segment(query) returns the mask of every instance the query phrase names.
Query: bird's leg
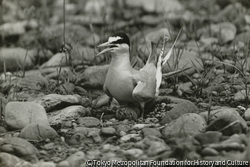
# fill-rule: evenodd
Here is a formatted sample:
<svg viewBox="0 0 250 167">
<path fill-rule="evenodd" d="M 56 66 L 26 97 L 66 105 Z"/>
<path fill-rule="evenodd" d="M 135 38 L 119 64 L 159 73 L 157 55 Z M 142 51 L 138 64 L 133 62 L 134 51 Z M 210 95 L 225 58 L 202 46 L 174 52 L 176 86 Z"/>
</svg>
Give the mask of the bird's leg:
<svg viewBox="0 0 250 167">
<path fill-rule="evenodd" d="M 109 108 L 110 107 L 113 99 L 113 97 L 109 97 L 108 104 Z"/>
<path fill-rule="evenodd" d="M 144 118 L 144 114 L 145 108 L 144 110 L 145 106 L 145 102 L 140 102 L 139 105 L 140 103 L 139 107 L 140 105 L 141 116 L 142 120 Z"/>
</svg>

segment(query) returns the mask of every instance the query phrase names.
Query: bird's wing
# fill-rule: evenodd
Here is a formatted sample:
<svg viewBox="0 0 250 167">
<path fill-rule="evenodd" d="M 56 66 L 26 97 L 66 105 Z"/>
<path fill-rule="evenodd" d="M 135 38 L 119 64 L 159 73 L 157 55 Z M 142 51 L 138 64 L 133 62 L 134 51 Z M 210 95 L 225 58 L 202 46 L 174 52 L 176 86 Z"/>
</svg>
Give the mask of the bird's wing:
<svg viewBox="0 0 250 167">
<path fill-rule="evenodd" d="M 156 94 L 156 67 L 152 64 L 146 64 L 143 68 L 134 75 L 133 78 L 136 84 L 136 85 L 132 93 L 133 98 L 138 101 L 142 102 L 146 102 L 154 98 Z"/>
<path fill-rule="evenodd" d="M 103 88 L 104 92 L 110 97 L 112 97 L 112 96 L 105 84 L 104 83 Z"/>
</svg>

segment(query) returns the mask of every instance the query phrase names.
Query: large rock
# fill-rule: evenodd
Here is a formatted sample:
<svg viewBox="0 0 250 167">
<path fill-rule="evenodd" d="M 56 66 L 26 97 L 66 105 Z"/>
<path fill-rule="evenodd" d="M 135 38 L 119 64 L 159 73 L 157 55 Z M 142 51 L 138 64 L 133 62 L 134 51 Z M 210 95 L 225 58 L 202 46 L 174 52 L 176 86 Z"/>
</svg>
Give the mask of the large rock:
<svg viewBox="0 0 250 167">
<path fill-rule="evenodd" d="M 184 72 L 187 74 L 193 74 L 194 72 L 203 70 L 203 67 L 201 66 L 202 62 L 200 58 L 198 53 L 194 51 L 192 51 L 184 50 L 182 54 L 180 55 L 176 55 L 176 53 L 172 54 L 172 55 L 169 59 L 167 63 L 163 66 L 163 73 L 166 73 L 171 72 L 177 70 L 176 68 L 175 70 L 176 62 L 178 63 L 177 65 L 178 69 L 182 69 L 192 67 Z M 181 51 L 180 52 L 181 54 Z"/>
<path fill-rule="evenodd" d="M 62 53 L 57 53 L 51 57 L 48 61 L 41 65 L 41 68 L 56 67 L 69 65 L 66 63 L 69 63 L 69 58 L 68 54 Z"/>
<path fill-rule="evenodd" d="M 26 29 L 34 29 L 38 27 L 38 23 L 34 20 L 25 20 L 25 21 L 9 23 L 6 23 L 0 26 L 0 34 L 4 37 L 6 37 L 16 35 L 20 35 L 26 32 Z"/>
<path fill-rule="evenodd" d="M 203 112 L 199 114 L 209 121 L 210 122 L 207 128 L 207 131 L 220 131 L 225 135 L 229 136 L 234 134 L 237 133 L 242 133 L 246 132 L 247 128 L 247 123 L 239 114 L 236 110 L 235 108 L 233 108 L 223 107 L 218 109 L 210 111 L 210 115 L 208 118 L 208 112 Z"/>
<path fill-rule="evenodd" d="M 36 147 L 29 142 L 24 139 L 16 137 L 7 137 L 9 138 L 5 138 L 1 143 L 1 144 L 0 148 L 2 152 L 6 152 L 14 154 L 21 157 L 33 156 L 38 154 L 38 151 Z"/>
<path fill-rule="evenodd" d="M 41 33 L 39 37 L 39 42 L 46 48 L 50 50 L 54 53 L 57 53 L 59 49 L 59 48 L 63 41 L 63 29 L 64 25 L 62 24 L 57 24 L 49 27 L 44 28 Z M 85 39 L 85 34 L 89 34 L 88 33 L 87 29 L 82 26 L 73 24 L 67 22 L 66 25 L 65 29 L 66 29 L 65 35 L 66 43 L 72 44 L 72 45 L 77 43 L 74 41 L 84 41 L 81 39 Z"/>
<path fill-rule="evenodd" d="M 65 108 L 61 110 L 53 111 L 49 113 L 48 114 L 48 118 L 51 125 L 60 124 L 64 121 L 69 120 L 78 119 L 81 115 L 82 117 L 87 116 L 89 116 L 91 113 L 89 109 L 84 107 L 80 105 L 74 105 Z"/>
<path fill-rule="evenodd" d="M 185 100 L 176 100 L 177 98 L 170 97 L 165 99 L 169 99 L 171 102 L 172 103 L 167 105 L 173 108 L 168 111 L 167 111 L 165 116 L 164 117 L 161 121 L 160 124 L 163 125 L 167 123 L 170 123 L 171 121 L 176 119 L 182 115 L 188 113 L 198 113 L 199 111 L 198 107 L 193 103 L 191 101 Z M 171 100 L 172 98 L 172 102 Z"/>
<path fill-rule="evenodd" d="M 59 136 L 58 135 L 57 132 L 52 128 L 49 126 L 40 125 L 35 123 L 32 123 L 23 128 L 18 136 L 22 138 L 31 140 L 52 139 Z"/>
<path fill-rule="evenodd" d="M 190 136 L 198 134 L 204 132 L 207 124 L 204 118 L 199 115 L 195 113 L 189 113 L 181 116 L 175 120 L 166 125 L 162 132 L 162 134 L 166 139 L 170 137 L 179 137 Z"/>
<path fill-rule="evenodd" d="M 8 153 L 1 152 L 0 155 L 0 166 L 5 167 L 20 166 L 18 165 L 22 164 L 22 166 L 31 167 L 33 166 L 33 164 L 20 158 L 18 158 L 18 157 Z"/>
<path fill-rule="evenodd" d="M 107 72 L 109 67 L 109 65 L 105 65 L 101 66 L 94 66 L 88 67 L 81 75 L 80 73 L 78 79 L 77 83 L 82 85 L 83 87 L 92 88 L 102 88 L 104 84 L 106 77 Z"/>
<path fill-rule="evenodd" d="M 30 51 L 23 48 L 3 48 L 1 49 L 0 50 L 0 71 L 1 73 L 4 69 L 4 63 L 5 61 L 6 70 L 11 71 L 16 71 L 17 69 L 21 69 L 23 68 L 27 70 L 28 69 L 34 66 L 33 60 L 32 59 L 34 52 L 28 52 Z"/>
<path fill-rule="evenodd" d="M 31 102 L 10 102 L 6 105 L 5 112 L 5 121 L 8 127 L 15 130 L 19 130 L 23 128 L 27 125 L 31 123 L 36 123 L 42 125 L 47 126 L 50 124 L 49 123 L 45 109 L 41 105 Z"/>
<path fill-rule="evenodd" d="M 212 35 L 213 35 L 219 38 L 220 41 L 221 39 L 221 42 L 226 43 L 233 40 L 235 37 L 237 30 L 236 26 L 233 24 L 229 22 L 221 22 L 223 23 L 214 24 L 210 25 L 210 27 Z"/>
<path fill-rule="evenodd" d="M 84 106 L 87 107 L 91 104 L 89 100 L 86 98 L 84 98 L 76 94 L 74 95 L 64 95 L 54 94 L 50 94 L 43 97 L 35 99 L 33 102 L 36 103 L 40 104 L 44 107 L 47 112 L 50 112 L 54 110 L 58 110 L 64 108 L 68 106 L 75 105 L 79 104 Z"/>
<path fill-rule="evenodd" d="M 43 92 L 47 91 L 48 81 L 47 79 L 40 75 L 39 71 L 34 71 L 30 73 L 26 72 L 24 77 L 16 77 L 12 76 L 11 79 L 6 82 L 3 82 L 1 85 L 3 91 L 7 94 L 8 94 L 8 99 L 11 101 L 31 101 L 36 98 L 44 94 Z"/>
<path fill-rule="evenodd" d="M 179 1 L 175 0 L 153 0 L 155 1 L 147 0 L 135 0 L 137 1 L 131 0 L 127 0 L 126 3 L 128 5 L 132 7 L 142 7 L 145 11 L 150 12 L 163 12 L 178 11 L 183 10 L 184 7 L 182 5 Z"/>
</svg>

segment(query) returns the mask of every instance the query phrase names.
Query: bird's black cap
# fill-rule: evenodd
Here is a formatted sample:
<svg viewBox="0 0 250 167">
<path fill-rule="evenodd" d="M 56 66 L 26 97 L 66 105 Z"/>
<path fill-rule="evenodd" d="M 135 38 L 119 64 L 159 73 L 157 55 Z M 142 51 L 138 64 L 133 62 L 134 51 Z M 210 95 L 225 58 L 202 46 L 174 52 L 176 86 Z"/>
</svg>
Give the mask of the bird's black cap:
<svg viewBox="0 0 250 167">
<path fill-rule="evenodd" d="M 121 38 L 111 42 L 113 44 L 120 44 L 124 43 L 129 45 L 127 46 L 130 46 L 130 42 L 129 37 L 124 33 L 121 32 L 117 33 L 111 36 L 114 37 L 119 37 Z"/>
</svg>

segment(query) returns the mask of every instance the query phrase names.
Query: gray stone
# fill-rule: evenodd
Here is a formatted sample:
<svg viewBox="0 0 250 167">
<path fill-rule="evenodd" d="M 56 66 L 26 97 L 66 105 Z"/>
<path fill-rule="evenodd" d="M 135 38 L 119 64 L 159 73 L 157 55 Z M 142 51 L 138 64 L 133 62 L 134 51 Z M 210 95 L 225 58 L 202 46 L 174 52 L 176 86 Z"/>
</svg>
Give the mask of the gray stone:
<svg viewBox="0 0 250 167">
<path fill-rule="evenodd" d="M 188 113 L 198 113 L 199 111 L 198 107 L 195 104 L 190 101 L 181 99 L 182 100 L 178 100 L 177 98 L 168 97 L 167 96 L 166 101 L 169 100 L 171 101 L 171 103 L 167 105 L 173 108 L 168 111 L 167 111 L 165 116 L 164 117 L 161 121 L 160 124 L 163 125 L 167 123 L 170 123 L 171 121 L 176 119 L 182 115 Z"/>
<path fill-rule="evenodd" d="M 41 105 L 31 102 L 10 102 L 6 105 L 5 112 L 5 121 L 8 127 L 12 129 L 17 129 L 19 130 L 23 128 L 27 125 L 31 123 L 36 123 L 40 125 L 49 126 L 49 124 L 47 116 L 45 109 Z"/>
<path fill-rule="evenodd" d="M 202 155 L 205 156 L 214 156 L 219 155 L 219 152 L 218 151 L 214 149 L 209 147 L 205 147 L 201 152 Z"/>
<path fill-rule="evenodd" d="M 9 153 L 14 153 L 15 155 L 23 157 L 28 156 L 37 155 L 38 153 L 38 151 L 36 147 L 34 146 L 29 142 L 24 139 L 15 137 L 8 137 L 10 138 L 6 138 L 2 144 L 0 149 L 4 152 L 5 152 L 7 146 L 11 149 L 8 149 Z"/>
<path fill-rule="evenodd" d="M 204 132 L 206 127 L 206 122 L 204 118 L 195 113 L 189 113 L 181 116 L 175 120 L 166 125 L 162 132 L 163 137 L 166 138 L 177 136 L 181 137 L 186 136 L 195 135 Z"/>
<path fill-rule="evenodd" d="M 28 125 L 22 129 L 19 135 L 19 137 L 26 139 L 33 140 L 39 140 L 43 139 L 44 140 L 50 138 L 48 139 L 52 139 L 55 138 L 59 136 L 55 130 L 49 126 L 40 125 L 35 123 L 33 123 Z"/>
<path fill-rule="evenodd" d="M 190 66 L 190 69 L 186 70 L 185 73 L 191 75 L 197 71 L 197 70 L 199 71 L 203 70 L 203 67 L 201 66 L 202 62 L 198 53 L 198 52 L 186 50 L 184 50 L 182 54 L 183 55 L 178 55 L 181 57 L 178 60 L 178 69 L 180 70 L 185 68 L 189 68 Z M 173 71 L 173 69 L 178 70 L 174 68 L 175 64 L 176 63 L 172 63 L 176 61 L 176 59 L 177 55 L 174 54 L 169 58 L 168 63 L 165 64 L 162 69 L 163 73 L 167 73 Z M 181 74 L 182 73 L 178 74 L 181 75 Z"/>
<path fill-rule="evenodd" d="M 220 131 L 224 134 L 222 135 L 232 135 L 235 133 L 239 133 L 246 132 L 247 128 L 247 123 L 239 114 L 236 110 L 235 108 L 233 108 L 223 107 L 218 109 L 210 111 L 210 116 L 208 120 L 208 112 L 203 112 L 199 114 L 209 121 L 210 122 L 208 128 L 207 126 L 207 131 Z"/>
<path fill-rule="evenodd" d="M 145 139 L 145 137 L 150 135 L 155 136 L 160 138 L 162 136 L 159 130 L 155 128 L 143 128 L 142 131 L 142 133 L 144 137 Z"/>
<path fill-rule="evenodd" d="M 92 127 L 96 127 L 101 125 L 101 121 L 98 119 L 94 117 L 80 117 L 78 120 L 79 126 Z"/>
<path fill-rule="evenodd" d="M 86 135 L 91 131 L 95 131 L 99 133 L 100 133 L 101 130 L 99 128 L 95 128 L 81 127 L 76 127 L 73 132 L 76 134 L 76 133 L 80 133 Z"/>
<path fill-rule="evenodd" d="M 68 107 L 67 107 L 61 110 L 53 111 L 49 113 L 48 112 L 48 117 L 50 124 L 58 124 L 64 122 L 62 121 L 78 119 L 80 117 L 89 116 L 91 114 L 89 109 L 84 107 L 80 105 L 73 105 Z"/>
<path fill-rule="evenodd" d="M 21 166 L 29 167 L 33 167 L 33 164 L 20 158 L 18 158 L 18 157 L 8 153 L 1 152 L 0 155 L 0 166 L 3 167 L 7 167 L 20 166 L 21 163 L 23 165 Z"/>
<path fill-rule="evenodd" d="M 76 94 L 72 95 L 66 95 L 54 94 L 50 94 L 36 99 L 32 102 L 36 103 L 41 104 L 45 109 L 47 112 L 51 112 L 51 111 L 60 109 L 64 108 L 68 106 L 75 105 L 81 105 L 85 107 L 87 107 L 91 104 L 89 99 L 87 98 L 81 97 L 81 96 Z"/>
<path fill-rule="evenodd" d="M 26 70 L 34 66 L 34 61 L 30 58 L 33 57 L 33 53 L 28 50 L 21 48 L 1 48 L 0 53 L 0 64 L 1 64 L 0 68 L 0 72 L 3 72 L 4 69 L 3 68 L 4 66 L 3 65 L 5 61 L 6 69 L 8 71 L 16 71 L 16 69 L 19 69 L 25 67 Z"/>
<path fill-rule="evenodd" d="M 210 25 L 210 27 L 212 35 L 214 34 L 216 36 L 221 38 L 218 39 L 222 41 L 221 42 L 225 43 L 231 41 L 235 38 L 237 30 L 236 26 L 233 23 L 229 22 L 221 22 L 223 23 L 214 24 Z"/>
<path fill-rule="evenodd" d="M 201 145 L 204 145 L 212 143 L 216 143 L 220 141 L 222 137 L 223 136 L 221 132 L 213 131 L 207 131 L 206 133 L 196 134 L 198 135 L 194 136 L 195 139 L 201 143 Z"/>
<path fill-rule="evenodd" d="M 171 149 L 162 139 L 152 135 L 148 135 L 150 136 L 147 136 L 143 139 L 136 143 L 135 142 L 135 147 L 139 148 L 143 150 L 145 150 L 146 154 L 149 156 L 154 156 L 158 155 L 163 152 L 168 151 L 172 150 Z"/>
<path fill-rule="evenodd" d="M 135 1 L 131 0 L 127 0 L 126 3 L 128 5 L 132 7 L 142 7 L 145 11 L 150 12 L 159 12 L 157 13 L 166 12 L 166 13 L 170 12 L 183 10 L 184 7 L 182 5 L 179 1 L 171 0 L 157 0 L 153 1 L 149 0 L 137 0 Z"/>
<path fill-rule="evenodd" d="M 104 84 L 106 77 L 107 72 L 109 67 L 109 65 L 103 65 L 101 66 L 93 66 L 86 68 L 84 72 L 81 74 L 79 74 L 78 79 L 76 83 L 80 84 L 84 87 L 91 88 L 102 88 Z"/>
<path fill-rule="evenodd" d="M 67 164 L 71 167 L 78 167 L 85 162 L 85 153 L 81 151 L 79 151 L 75 153 L 66 158 L 66 160 L 62 161 L 58 164 L 58 167 L 65 167 L 65 164 Z M 66 161 L 67 163 L 64 162 Z"/>
<path fill-rule="evenodd" d="M 246 98 L 246 91 L 244 90 L 240 90 L 235 94 L 234 95 L 234 99 L 235 101 L 244 102 Z M 248 98 L 250 98 L 250 95 L 248 95 Z"/>
<path fill-rule="evenodd" d="M 249 108 L 244 112 L 243 116 L 246 121 L 250 121 L 250 108 Z"/>
<path fill-rule="evenodd" d="M 101 134 L 106 135 L 115 135 L 116 134 L 116 130 L 112 127 L 103 127 L 101 130 Z"/>
</svg>

